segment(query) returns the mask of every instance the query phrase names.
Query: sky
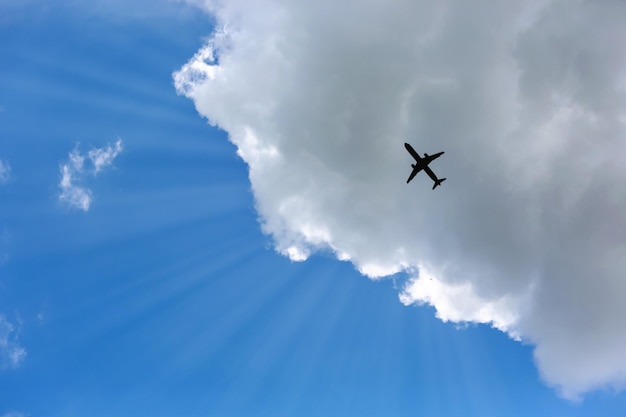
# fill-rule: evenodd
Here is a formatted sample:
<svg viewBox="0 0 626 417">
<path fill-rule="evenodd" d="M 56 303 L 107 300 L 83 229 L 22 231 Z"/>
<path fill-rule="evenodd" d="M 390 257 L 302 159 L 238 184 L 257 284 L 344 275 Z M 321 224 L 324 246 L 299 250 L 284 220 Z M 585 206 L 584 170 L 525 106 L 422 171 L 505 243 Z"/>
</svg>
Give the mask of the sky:
<svg viewBox="0 0 626 417">
<path fill-rule="evenodd" d="M 7 0 L 0 3 L 0 285 L 0 417 L 145 415 L 156 416 L 517 416 L 617 416 L 626 411 L 626 266 L 624 133 L 626 129 L 626 5 L 619 1 L 477 1 L 468 3 L 400 0 L 291 2 L 286 0 L 220 1 L 61 0 L 57 2 Z M 412 160 L 402 144 L 409 141 L 419 153 L 446 152 L 430 166 L 445 182 L 433 192 L 431 180 L 421 172 L 407 185 Z"/>
</svg>

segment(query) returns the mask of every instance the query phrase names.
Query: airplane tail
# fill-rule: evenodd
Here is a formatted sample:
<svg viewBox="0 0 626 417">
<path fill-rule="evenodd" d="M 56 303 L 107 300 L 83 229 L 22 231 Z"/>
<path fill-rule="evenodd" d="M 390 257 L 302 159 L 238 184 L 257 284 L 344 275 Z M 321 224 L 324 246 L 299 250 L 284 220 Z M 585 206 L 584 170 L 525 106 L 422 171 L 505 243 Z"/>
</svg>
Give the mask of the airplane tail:
<svg viewBox="0 0 626 417">
<path fill-rule="evenodd" d="M 446 180 L 446 178 L 441 178 L 443 179 L 439 179 L 435 181 L 435 184 L 434 184 L 432 189 L 434 190 L 437 186 L 441 185 L 442 182 Z"/>
</svg>

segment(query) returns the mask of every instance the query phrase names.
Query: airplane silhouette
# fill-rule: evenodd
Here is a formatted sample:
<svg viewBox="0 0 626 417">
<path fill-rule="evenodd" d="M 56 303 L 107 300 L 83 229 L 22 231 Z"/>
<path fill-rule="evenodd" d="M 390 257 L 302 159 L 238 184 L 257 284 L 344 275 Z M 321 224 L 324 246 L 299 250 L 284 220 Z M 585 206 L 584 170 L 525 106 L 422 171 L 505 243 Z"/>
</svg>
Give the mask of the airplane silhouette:
<svg viewBox="0 0 626 417">
<path fill-rule="evenodd" d="M 411 154 L 416 161 L 416 163 L 410 165 L 413 169 L 407 181 L 407 184 L 412 180 L 419 171 L 423 169 L 434 182 L 433 190 L 443 182 L 447 178 L 438 179 L 434 173 L 428 166 L 428 164 L 443 154 L 445 152 L 440 152 L 433 155 L 424 154 L 424 158 L 421 158 L 411 145 L 405 142 L 405 147 L 407 151 Z"/>
</svg>

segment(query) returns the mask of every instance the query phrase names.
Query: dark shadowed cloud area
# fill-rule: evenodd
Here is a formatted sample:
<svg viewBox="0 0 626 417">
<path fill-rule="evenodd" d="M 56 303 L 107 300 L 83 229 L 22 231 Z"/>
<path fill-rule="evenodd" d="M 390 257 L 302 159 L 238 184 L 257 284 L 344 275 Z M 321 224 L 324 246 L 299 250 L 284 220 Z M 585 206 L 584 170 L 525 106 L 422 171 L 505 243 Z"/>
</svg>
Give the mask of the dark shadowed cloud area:
<svg viewBox="0 0 626 417">
<path fill-rule="evenodd" d="M 217 28 L 205 47 L 173 76 L 179 92 L 194 100 L 198 112 L 227 133 L 246 163 L 263 230 L 273 237 L 277 250 L 295 260 L 304 260 L 315 251 L 331 251 L 373 279 L 405 271 L 410 276 L 399 293 L 402 304 L 431 304 L 443 321 L 487 323 L 532 346 L 542 379 L 569 399 L 598 388 L 623 389 L 626 385 L 626 228 L 626 163 L 626 61 L 626 3 L 619 1 L 509 1 L 489 0 L 470 2 L 397 0 L 391 1 L 213 1 L 195 2 L 216 18 Z M 406 140 L 420 153 L 447 152 L 430 167 L 447 182 L 432 192 L 430 179 L 422 173 L 406 186 L 412 159 L 402 146 Z"/>
</svg>

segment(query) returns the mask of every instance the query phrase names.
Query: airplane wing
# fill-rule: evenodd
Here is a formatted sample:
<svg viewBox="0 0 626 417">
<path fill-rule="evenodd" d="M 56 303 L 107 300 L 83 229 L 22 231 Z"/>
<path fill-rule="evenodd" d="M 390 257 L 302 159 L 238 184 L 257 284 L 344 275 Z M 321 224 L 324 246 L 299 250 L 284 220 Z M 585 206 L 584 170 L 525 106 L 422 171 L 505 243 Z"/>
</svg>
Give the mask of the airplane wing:
<svg viewBox="0 0 626 417">
<path fill-rule="evenodd" d="M 407 185 L 415 176 L 422 168 L 421 166 L 415 165 L 415 166 L 412 171 L 407 181 Z M 428 169 L 428 167 L 425 168 Z"/>
<path fill-rule="evenodd" d="M 434 182 L 438 181 L 438 179 L 436 175 L 434 173 L 428 166 L 425 166 L 423 169 Z"/>
<path fill-rule="evenodd" d="M 446 152 L 440 152 L 432 155 L 428 155 L 427 157 L 424 158 L 428 161 L 426 162 L 429 163 L 436 159 L 445 153 Z"/>
<path fill-rule="evenodd" d="M 414 158 L 417 162 L 421 162 L 423 160 L 410 144 L 406 143 L 404 144 L 406 149 Z"/>
</svg>

